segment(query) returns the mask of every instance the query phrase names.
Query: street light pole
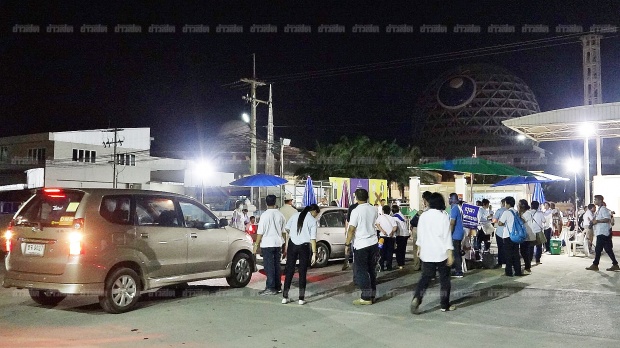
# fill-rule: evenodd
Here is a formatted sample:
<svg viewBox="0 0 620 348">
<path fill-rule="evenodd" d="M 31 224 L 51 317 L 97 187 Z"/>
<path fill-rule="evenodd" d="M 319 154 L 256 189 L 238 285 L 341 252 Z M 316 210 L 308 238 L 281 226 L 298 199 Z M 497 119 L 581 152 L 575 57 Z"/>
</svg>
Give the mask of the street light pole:
<svg viewBox="0 0 620 348">
<path fill-rule="evenodd" d="M 290 141 L 292 140 L 285 138 L 280 138 L 280 177 L 283 177 L 284 171 L 284 157 L 283 159 L 284 153 L 284 146 L 286 146 L 290 145 Z"/>
<path fill-rule="evenodd" d="M 578 201 L 577 184 L 577 170 L 575 170 L 574 173 L 574 178 L 575 184 L 574 182 L 575 190 L 574 194 L 575 196 L 575 213 L 578 209 Z"/>
</svg>

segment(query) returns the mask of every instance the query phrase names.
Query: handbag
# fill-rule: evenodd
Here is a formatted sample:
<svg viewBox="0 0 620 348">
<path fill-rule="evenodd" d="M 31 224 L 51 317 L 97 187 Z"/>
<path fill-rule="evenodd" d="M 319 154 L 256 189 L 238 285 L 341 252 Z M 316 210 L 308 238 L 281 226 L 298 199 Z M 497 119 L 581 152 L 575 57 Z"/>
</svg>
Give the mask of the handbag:
<svg viewBox="0 0 620 348">
<path fill-rule="evenodd" d="M 547 240 L 545 236 L 544 232 L 541 231 L 541 232 L 536 233 L 536 242 L 535 240 L 536 245 L 541 245 L 546 244 Z"/>
</svg>

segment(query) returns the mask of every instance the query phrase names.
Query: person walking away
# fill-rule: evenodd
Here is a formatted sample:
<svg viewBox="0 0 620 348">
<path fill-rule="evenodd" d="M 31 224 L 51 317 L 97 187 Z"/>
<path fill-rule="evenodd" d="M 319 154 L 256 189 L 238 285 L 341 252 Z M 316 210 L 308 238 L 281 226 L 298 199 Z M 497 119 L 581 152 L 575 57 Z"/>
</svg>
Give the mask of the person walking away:
<svg viewBox="0 0 620 348">
<path fill-rule="evenodd" d="M 594 234 L 596 236 L 595 257 L 591 266 L 587 267 L 586 270 L 599 271 L 598 267 L 602 251 L 605 250 L 612 262 L 612 267 L 605 269 L 608 271 L 619 271 L 620 269 L 613 250 L 612 236 L 610 232 L 612 215 L 610 210 L 606 206 L 604 202 L 604 197 L 601 195 L 594 195 L 594 203 L 598 208 L 593 220 L 589 223 L 593 226 Z"/>
<path fill-rule="evenodd" d="M 503 242 L 504 238 L 508 236 L 505 233 L 505 227 L 498 224 L 499 220 L 504 212 L 506 211 L 505 204 L 505 199 L 502 199 L 500 208 L 494 213 L 493 218 L 493 222 L 495 225 L 495 235 L 497 247 L 498 255 L 498 264 L 496 268 L 505 267 L 506 261 L 505 252 Z"/>
<path fill-rule="evenodd" d="M 413 270 L 417 271 L 421 269 L 421 264 L 418 251 L 417 243 L 417 226 L 419 221 L 419 217 L 426 211 L 429 209 L 428 200 L 432 194 L 430 191 L 424 191 L 422 194 L 422 205 L 421 209 L 417 211 L 415 216 L 411 219 L 410 224 L 410 228 L 413 247 L 412 246 L 413 260 Z"/>
<path fill-rule="evenodd" d="M 450 221 L 450 228 L 453 244 L 453 258 L 455 262 L 452 265 L 455 270 L 454 277 L 461 278 L 463 277 L 461 253 L 461 244 L 464 237 L 464 232 L 462 220 L 462 214 L 459 205 L 459 196 L 455 193 L 451 193 L 449 197 L 449 202 L 451 206 Z"/>
<path fill-rule="evenodd" d="M 405 263 L 406 249 L 408 241 L 410 237 L 410 233 L 407 227 L 407 223 L 404 217 L 401 213 L 398 205 L 392 205 L 392 208 L 391 208 L 393 216 L 398 228 L 396 238 L 396 259 L 399 269 L 403 269 Z"/>
<path fill-rule="evenodd" d="M 584 242 L 584 249 L 585 247 L 589 254 L 594 252 L 593 248 L 594 242 L 594 234 L 592 222 L 596 209 L 596 205 L 591 203 L 587 206 L 587 210 L 583 215 L 583 219 L 582 226 L 584 230 L 585 235 Z"/>
<path fill-rule="evenodd" d="M 287 194 L 286 196 L 285 194 L 284 202 L 283 206 L 279 209 L 285 218 L 285 221 L 288 222 L 291 217 L 297 213 L 298 213 L 297 209 L 293 206 L 293 200 L 291 195 Z"/>
<path fill-rule="evenodd" d="M 263 263 L 266 274 L 266 286 L 264 290 L 259 293 L 262 295 L 275 295 L 281 291 L 281 272 L 280 267 L 281 251 L 281 247 L 284 242 L 283 237 L 285 234 L 285 219 L 281 212 L 276 207 L 276 195 L 266 195 L 267 210 L 261 214 L 258 226 L 257 237 L 253 251 L 255 255 L 259 246 L 260 246 L 263 258 Z"/>
<path fill-rule="evenodd" d="M 515 199 L 511 196 L 506 196 L 504 206 L 506 209 L 498 221 L 499 226 L 504 226 L 503 234 L 505 237 L 503 238 L 504 252 L 506 264 L 505 271 L 505 275 L 510 277 L 515 276 L 521 276 L 523 275 L 520 262 L 519 251 L 519 244 L 513 242 L 510 238 L 510 234 L 514 229 L 515 218 L 520 218 L 518 211 L 514 208 L 515 204 Z"/>
<path fill-rule="evenodd" d="M 287 239 L 283 253 L 283 257 L 286 257 L 285 280 L 284 284 L 282 304 L 290 303 L 289 292 L 295 271 L 297 261 L 299 261 L 298 271 L 299 279 L 299 296 L 298 301 L 299 305 L 305 305 L 305 292 L 307 280 L 306 277 L 309 261 L 312 266 L 316 261 L 317 249 L 316 244 L 317 222 L 315 218 L 320 212 L 320 207 L 316 204 L 312 204 L 292 216 L 288 221 L 286 227 L 287 235 Z M 312 253 L 310 257 L 310 250 Z"/>
<path fill-rule="evenodd" d="M 390 216 L 391 210 L 389 206 L 385 205 L 382 210 L 383 214 L 378 216 L 375 225 L 380 234 L 379 238 L 383 238 L 384 242 L 380 252 L 381 256 L 380 263 L 381 267 L 381 271 L 391 271 L 393 267 L 392 265 L 393 261 L 394 245 L 396 233 L 398 229 L 396 222 L 392 216 Z"/>
<path fill-rule="evenodd" d="M 353 305 L 369 305 L 373 304 L 376 294 L 376 272 L 375 268 L 378 251 L 378 240 L 374 225 L 378 215 L 377 209 L 368 203 L 369 196 L 367 190 L 359 188 L 355 192 L 355 196 L 358 202 L 358 206 L 352 211 L 345 243 L 345 258 L 349 255 L 352 241 L 354 241 L 354 246 L 355 250 L 354 255 L 354 279 L 361 291 L 361 298 L 353 301 Z"/>
<path fill-rule="evenodd" d="M 453 250 L 454 246 L 451 230 L 451 219 L 445 211 L 445 202 L 442 195 L 438 193 L 433 193 L 429 199 L 429 205 L 430 209 L 420 216 L 418 223 L 418 234 L 417 239 L 418 251 L 422 264 L 422 274 L 421 278 L 418 282 L 410 307 L 412 314 L 419 314 L 419 308 L 431 280 L 438 271 L 440 282 L 440 301 L 441 311 L 451 311 L 457 308 L 450 304 L 450 294 L 451 288 L 450 275 L 450 271 L 452 264 L 455 260 Z"/>
<path fill-rule="evenodd" d="M 536 265 L 541 264 L 541 258 L 542 254 L 543 244 L 539 244 L 535 241 L 542 240 L 538 237 L 540 233 L 543 237 L 544 235 L 545 218 L 543 212 L 539 210 L 540 204 L 538 201 L 532 201 L 531 206 L 531 223 L 528 222 L 531 228 L 535 235 L 535 239 L 534 246 L 530 259 L 535 259 Z"/>
<path fill-rule="evenodd" d="M 525 227 L 527 234 L 527 238 L 524 242 L 520 244 L 520 252 L 525 264 L 523 274 L 531 274 L 531 266 L 533 254 L 534 245 L 536 238 L 536 236 L 531 226 L 533 223 L 533 212 L 530 207 L 528 203 L 524 198 L 519 201 L 519 212 L 520 216 L 525 222 Z"/>
</svg>

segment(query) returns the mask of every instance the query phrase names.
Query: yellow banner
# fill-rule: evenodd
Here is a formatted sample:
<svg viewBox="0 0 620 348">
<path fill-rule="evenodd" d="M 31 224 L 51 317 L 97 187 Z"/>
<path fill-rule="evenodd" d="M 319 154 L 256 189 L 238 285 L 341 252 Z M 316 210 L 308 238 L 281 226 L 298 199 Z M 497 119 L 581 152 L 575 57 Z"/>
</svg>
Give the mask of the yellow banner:
<svg viewBox="0 0 620 348">
<path fill-rule="evenodd" d="M 381 204 L 380 199 L 386 199 L 385 205 L 389 203 L 387 201 L 388 197 L 388 193 L 387 180 L 373 179 L 369 179 L 369 203 L 373 205 L 376 204 Z"/>
<path fill-rule="evenodd" d="M 336 195 L 333 199 L 339 202 L 341 197 L 342 197 L 343 185 L 346 181 L 347 189 L 350 190 L 350 179 L 348 178 L 336 177 L 329 177 L 329 181 L 332 185 L 332 187 L 336 189 Z M 349 195 L 351 195 L 351 193 L 349 190 Z"/>
</svg>

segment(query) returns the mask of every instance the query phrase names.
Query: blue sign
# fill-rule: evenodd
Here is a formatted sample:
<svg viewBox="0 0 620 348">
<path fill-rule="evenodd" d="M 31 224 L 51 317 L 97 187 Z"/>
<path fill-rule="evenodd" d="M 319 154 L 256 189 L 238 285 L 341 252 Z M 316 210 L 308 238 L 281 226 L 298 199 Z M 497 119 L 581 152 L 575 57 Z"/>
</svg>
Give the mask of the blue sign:
<svg viewBox="0 0 620 348">
<path fill-rule="evenodd" d="M 463 216 L 463 228 L 476 229 L 478 228 L 478 213 L 479 207 L 465 203 L 464 202 L 462 206 Z"/>
</svg>

